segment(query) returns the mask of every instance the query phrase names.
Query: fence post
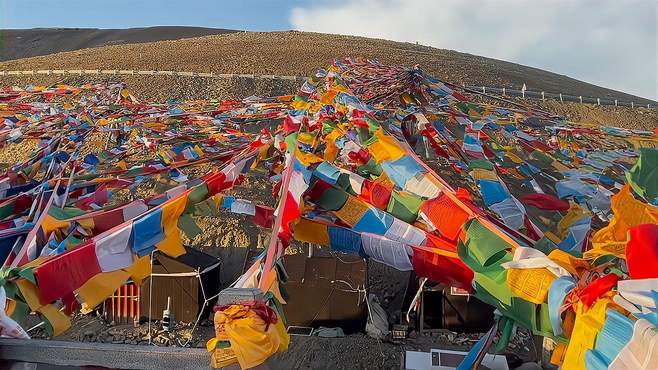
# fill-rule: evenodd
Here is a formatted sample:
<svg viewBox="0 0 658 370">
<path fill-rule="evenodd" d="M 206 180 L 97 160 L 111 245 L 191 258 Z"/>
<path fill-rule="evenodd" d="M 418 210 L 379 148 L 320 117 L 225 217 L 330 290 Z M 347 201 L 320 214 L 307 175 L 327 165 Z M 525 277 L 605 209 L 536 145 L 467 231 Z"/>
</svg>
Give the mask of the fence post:
<svg viewBox="0 0 658 370">
<path fill-rule="evenodd" d="M 563 101 L 562 93 L 559 93 L 559 96 L 560 102 L 564 102 Z"/>
<path fill-rule="evenodd" d="M 545 94 L 543 90 L 541 93 L 542 97 L 542 101 L 546 100 L 545 99 Z"/>
<path fill-rule="evenodd" d="M 599 105 L 601 105 L 600 100 L 600 98 L 597 98 L 597 105 L 601 106 Z"/>
<path fill-rule="evenodd" d="M 583 95 L 579 96 L 580 103 L 582 104 L 583 102 L 582 96 Z"/>
<path fill-rule="evenodd" d="M 618 106 L 618 100 L 616 99 L 613 101 L 615 102 L 615 106 Z"/>
<path fill-rule="evenodd" d="M 631 102 L 631 107 L 634 108 L 634 102 Z"/>
</svg>

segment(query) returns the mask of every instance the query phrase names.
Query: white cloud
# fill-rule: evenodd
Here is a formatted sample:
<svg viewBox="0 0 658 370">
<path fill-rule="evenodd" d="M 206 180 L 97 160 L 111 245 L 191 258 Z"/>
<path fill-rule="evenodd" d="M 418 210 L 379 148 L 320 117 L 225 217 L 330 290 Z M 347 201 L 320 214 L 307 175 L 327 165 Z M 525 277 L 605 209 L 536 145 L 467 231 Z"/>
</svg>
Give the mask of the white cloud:
<svg viewBox="0 0 658 370">
<path fill-rule="evenodd" d="M 289 21 L 297 30 L 355 35 L 413 42 L 511 61 L 553 71 L 599 85 L 658 100 L 658 67 L 657 4 L 655 0 L 348 0 L 342 1 L 334 0 L 330 2 L 317 1 L 305 6 L 293 8 Z"/>
</svg>

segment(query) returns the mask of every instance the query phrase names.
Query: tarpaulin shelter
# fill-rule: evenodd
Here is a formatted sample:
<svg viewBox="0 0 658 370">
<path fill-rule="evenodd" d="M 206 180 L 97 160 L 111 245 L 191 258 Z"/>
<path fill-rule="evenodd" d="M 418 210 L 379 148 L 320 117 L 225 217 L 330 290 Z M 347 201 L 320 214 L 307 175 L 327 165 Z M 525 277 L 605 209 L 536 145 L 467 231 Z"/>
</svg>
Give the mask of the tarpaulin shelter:
<svg viewBox="0 0 658 370">
<path fill-rule="evenodd" d="M 220 286 L 220 273 L 221 261 L 217 258 L 190 247 L 185 247 L 186 253 L 175 258 L 159 253 L 154 253 L 151 277 L 142 282 L 140 292 L 140 310 L 142 317 L 154 320 L 162 319 L 162 313 L 167 307 L 168 298 L 171 298 L 172 305 L 171 309 L 177 321 L 188 322 L 196 322 L 199 317 L 203 319 L 208 317 L 217 299 L 216 297 Z"/>
<path fill-rule="evenodd" d="M 490 328 L 494 322 L 494 308 L 478 299 L 463 292 L 457 292 L 453 289 L 442 284 L 434 286 L 425 285 L 419 297 L 419 306 L 416 326 L 421 333 L 426 330 L 437 329 L 446 329 L 454 332 L 467 333 L 479 333 L 484 332 Z"/>
<path fill-rule="evenodd" d="M 367 278 L 367 263 L 361 258 L 347 255 L 338 257 L 326 256 L 314 256 L 310 258 L 303 254 L 293 254 L 283 257 L 283 264 L 288 276 L 285 288 L 288 298 L 285 307 L 285 314 L 289 326 L 317 327 L 341 327 L 345 333 L 363 331 L 367 314 L 366 294 Z"/>
</svg>

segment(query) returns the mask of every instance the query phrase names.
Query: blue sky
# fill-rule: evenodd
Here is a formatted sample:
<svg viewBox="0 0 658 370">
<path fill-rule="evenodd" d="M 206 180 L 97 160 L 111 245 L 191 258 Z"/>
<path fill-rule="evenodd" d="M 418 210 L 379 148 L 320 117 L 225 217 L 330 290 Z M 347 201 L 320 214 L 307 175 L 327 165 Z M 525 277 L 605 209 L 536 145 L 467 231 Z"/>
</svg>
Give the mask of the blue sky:
<svg viewBox="0 0 658 370">
<path fill-rule="evenodd" d="M 295 30 L 347 34 L 412 42 L 520 63 L 562 74 L 602 86 L 658 100 L 658 32 L 657 28 L 658 4 L 655 0 L 317 0 L 185 0 L 0 0 L 0 28 L 69 27 L 123 28 L 159 25 L 185 25 L 257 31 Z"/>
<path fill-rule="evenodd" d="M 0 28 L 72 27 L 109 28 L 124 28 L 160 25 L 179 25 L 259 31 L 288 30 L 292 28 L 289 19 L 291 9 L 296 6 L 310 3 L 310 1 L 240 0 L 226 1 L 218 0 L 85 0 L 0 0 Z"/>
</svg>

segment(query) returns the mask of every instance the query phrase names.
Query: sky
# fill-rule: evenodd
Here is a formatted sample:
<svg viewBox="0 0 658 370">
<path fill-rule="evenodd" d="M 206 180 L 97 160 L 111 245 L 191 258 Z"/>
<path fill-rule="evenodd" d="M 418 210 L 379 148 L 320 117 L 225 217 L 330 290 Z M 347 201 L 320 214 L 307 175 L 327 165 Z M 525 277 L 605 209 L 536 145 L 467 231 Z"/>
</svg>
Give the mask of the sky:
<svg viewBox="0 0 658 370">
<path fill-rule="evenodd" d="M 0 28 L 68 27 L 123 28 L 159 25 L 184 25 L 258 31 L 297 30 L 356 35 L 412 42 L 510 61 L 559 73 L 598 85 L 658 100 L 658 2 L 654 0 L 282 0 L 186 0 L 0 0 Z"/>
</svg>

